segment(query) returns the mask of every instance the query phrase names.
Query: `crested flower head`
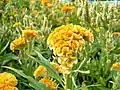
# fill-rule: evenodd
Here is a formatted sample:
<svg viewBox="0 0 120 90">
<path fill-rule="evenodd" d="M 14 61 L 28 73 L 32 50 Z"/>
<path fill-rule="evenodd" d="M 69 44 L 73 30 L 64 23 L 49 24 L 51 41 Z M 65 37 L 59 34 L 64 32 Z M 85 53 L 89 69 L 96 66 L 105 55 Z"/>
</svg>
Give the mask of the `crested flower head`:
<svg viewBox="0 0 120 90">
<path fill-rule="evenodd" d="M 51 90 L 56 90 L 56 83 L 48 79 L 44 78 L 43 78 L 39 81 L 46 85 L 46 87 L 47 87 Z"/>
<path fill-rule="evenodd" d="M 112 66 L 112 70 L 120 71 L 120 62 L 116 62 L 118 63 L 114 63 Z"/>
<path fill-rule="evenodd" d="M 10 49 L 14 52 L 16 50 L 20 50 L 24 48 L 25 44 L 25 39 L 20 37 L 19 38 L 14 40 L 10 45 Z"/>
<path fill-rule="evenodd" d="M 48 72 L 46 68 L 45 67 L 40 65 L 34 72 L 34 74 L 35 78 L 39 77 L 43 77 L 48 76 Z"/>
<path fill-rule="evenodd" d="M 3 90 L 18 90 L 16 89 L 9 89 L 11 88 L 15 88 L 15 87 L 18 83 L 17 79 L 16 78 L 14 75 L 10 73 L 4 72 L 5 73 L 0 73 L 0 90 L 2 89 Z"/>
<path fill-rule="evenodd" d="M 63 25 L 59 27 L 55 28 L 55 30 L 50 34 L 48 38 L 47 43 L 48 44 L 50 49 L 52 49 L 54 54 L 58 56 L 58 62 L 62 68 L 63 66 L 64 68 L 60 70 L 65 70 L 65 67 L 67 72 L 67 73 L 71 71 L 69 70 L 72 70 L 73 65 L 76 64 L 77 64 L 77 60 L 76 55 L 79 49 L 80 51 L 84 46 L 85 40 L 83 39 L 87 39 L 90 43 L 91 42 L 93 38 L 93 34 L 85 28 L 78 25 L 69 24 L 67 25 Z"/>
<path fill-rule="evenodd" d="M 34 30 L 26 29 L 28 30 L 23 30 L 22 33 L 22 37 L 23 37 L 29 42 L 30 42 L 37 36 L 38 32 Z"/>
</svg>

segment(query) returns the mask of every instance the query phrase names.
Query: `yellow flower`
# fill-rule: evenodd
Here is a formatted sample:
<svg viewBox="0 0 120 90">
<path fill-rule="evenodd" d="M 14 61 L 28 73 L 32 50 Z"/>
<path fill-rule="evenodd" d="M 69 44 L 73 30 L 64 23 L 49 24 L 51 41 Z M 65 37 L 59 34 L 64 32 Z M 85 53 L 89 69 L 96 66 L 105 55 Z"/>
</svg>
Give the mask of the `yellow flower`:
<svg viewBox="0 0 120 90">
<path fill-rule="evenodd" d="M 14 89 L 4 89 L 7 88 L 14 88 L 12 87 L 16 88 L 15 87 L 18 83 L 17 79 L 16 78 L 13 74 L 5 72 L 4 73 L 0 73 L 0 90 L 2 89 L 3 90 L 16 90 Z"/>
<path fill-rule="evenodd" d="M 1 89 L 0 90 L 18 90 L 18 88 L 11 86 L 7 86 Z"/>
<path fill-rule="evenodd" d="M 37 35 L 38 34 L 37 31 L 28 29 L 27 30 L 23 30 L 22 33 L 22 37 L 23 37 L 29 42 L 31 42 Z"/>
<path fill-rule="evenodd" d="M 19 38 L 13 41 L 10 45 L 10 49 L 14 52 L 16 50 L 20 50 L 24 48 L 25 44 L 25 39 L 20 37 Z"/>
<path fill-rule="evenodd" d="M 10 16 L 10 21 L 14 20 L 13 19 L 13 16 Z M 15 24 L 14 28 L 16 26 Z"/>
<path fill-rule="evenodd" d="M 47 4 L 48 8 L 53 8 L 54 6 L 55 5 L 49 3 Z"/>
<path fill-rule="evenodd" d="M 36 8 L 33 12 L 34 15 L 37 15 L 38 14 L 38 10 Z"/>
<path fill-rule="evenodd" d="M 45 67 L 40 65 L 34 72 L 34 76 L 35 78 L 48 76 L 48 72 L 46 68 Z"/>
<path fill-rule="evenodd" d="M 120 71 L 120 62 L 116 62 L 118 63 L 114 63 L 112 66 L 112 70 Z"/>
<path fill-rule="evenodd" d="M 58 63 L 53 62 L 49 63 L 55 68 L 55 70 L 59 72 L 59 68 L 60 68 Z"/>
<path fill-rule="evenodd" d="M 65 4 L 64 6 L 63 4 L 62 11 L 62 12 L 69 13 L 67 12 L 72 12 L 76 9 L 75 8 L 74 6 L 70 6 Z"/>
<path fill-rule="evenodd" d="M 55 28 L 55 29 L 49 36 L 47 40 L 47 44 L 48 44 L 50 49 L 53 50 L 53 53 L 58 56 L 58 62 L 60 65 L 59 69 L 60 68 L 61 69 L 57 70 L 57 71 L 65 73 L 68 73 L 66 74 L 70 73 L 70 70 L 71 72 L 73 66 L 75 65 L 73 64 L 77 64 L 77 60 L 76 55 L 79 49 L 80 51 L 84 46 L 85 41 L 84 38 L 87 38 L 90 42 L 93 38 L 93 34 L 91 32 L 87 31 L 87 29 L 78 25 L 69 24 L 67 25 L 63 25 L 59 27 Z"/>
<path fill-rule="evenodd" d="M 88 40 L 90 43 L 94 41 L 94 35 L 89 31 L 85 31 L 84 34 L 83 38 Z"/>
<path fill-rule="evenodd" d="M 41 0 L 41 2 L 42 6 L 46 7 L 48 4 L 49 2 L 50 4 L 51 0 Z"/>
<path fill-rule="evenodd" d="M 43 78 L 39 81 L 46 85 L 46 87 L 47 87 L 51 90 L 56 90 L 56 83 L 48 79 L 44 78 Z"/>
<path fill-rule="evenodd" d="M 20 26 L 20 22 L 17 22 L 12 26 L 18 28 Z"/>
<path fill-rule="evenodd" d="M 95 30 L 96 32 L 100 32 L 100 28 L 96 28 Z"/>
</svg>

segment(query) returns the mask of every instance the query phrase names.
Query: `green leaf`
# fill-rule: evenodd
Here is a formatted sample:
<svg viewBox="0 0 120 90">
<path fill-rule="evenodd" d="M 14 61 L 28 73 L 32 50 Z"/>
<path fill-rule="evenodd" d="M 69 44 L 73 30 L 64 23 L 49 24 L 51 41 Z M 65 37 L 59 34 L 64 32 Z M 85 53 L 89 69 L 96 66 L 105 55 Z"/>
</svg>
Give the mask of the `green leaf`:
<svg viewBox="0 0 120 90">
<path fill-rule="evenodd" d="M 0 52 L 1 55 L 4 51 L 5 49 L 6 51 L 7 46 L 8 48 L 9 42 L 7 42 L 7 43 L 2 49 Z"/>
<path fill-rule="evenodd" d="M 19 59 L 19 57 L 11 53 L 7 53 L 9 54 L 6 54 L 2 56 L 0 56 L 0 60 L 3 60 L 1 61 L 6 60 L 15 60 Z"/>
<path fill-rule="evenodd" d="M 31 77 L 26 75 L 20 70 L 15 69 L 10 67 L 4 66 L 1 67 L 9 69 L 15 72 L 21 76 L 27 79 L 32 87 L 36 90 L 49 90 L 45 85 L 40 82 L 38 82 Z"/>
</svg>

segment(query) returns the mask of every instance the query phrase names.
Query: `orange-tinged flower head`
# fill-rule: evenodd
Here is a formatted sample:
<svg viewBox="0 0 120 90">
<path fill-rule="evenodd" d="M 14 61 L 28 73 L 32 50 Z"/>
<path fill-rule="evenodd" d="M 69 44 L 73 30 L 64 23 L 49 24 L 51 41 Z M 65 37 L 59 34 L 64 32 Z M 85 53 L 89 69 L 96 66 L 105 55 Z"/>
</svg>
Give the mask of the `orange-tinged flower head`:
<svg viewBox="0 0 120 90">
<path fill-rule="evenodd" d="M 112 70 L 120 71 L 120 62 L 116 62 L 118 63 L 114 63 L 112 66 Z"/>
<path fill-rule="evenodd" d="M 47 4 L 48 8 L 53 8 L 54 6 L 54 4 L 51 4 L 49 3 Z"/>
<path fill-rule="evenodd" d="M 85 31 L 84 34 L 83 38 L 88 40 L 90 43 L 94 41 L 94 35 L 89 31 Z"/>
<path fill-rule="evenodd" d="M 19 38 L 14 40 L 10 45 L 10 49 L 14 52 L 16 50 L 20 50 L 24 48 L 25 44 L 25 39 L 20 37 Z"/>
<path fill-rule="evenodd" d="M 43 78 L 39 81 L 46 85 L 46 87 L 47 87 L 51 90 L 56 90 L 56 83 L 48 79 L 44 78 Z"/>
<path fill-rule="evenodd" d="M 4 73 L 0 73 L 0 89 L 7 90 L 15 90 L 13 89 L 4 89 L 2 88 L 6 88 L 15 87 L 18 83 L 18 82 L 16 78 L 13 74 L 5 72 Z M 9 86 L 11 87 L 8 87 Z"/>
<path fill-rule="evenodd" d="M 48 4 L 49 3 L 51 2 L 51 0 L 41 0 L 41 3 L 45 8 Z"/>
<path fill-rule="evenodd" d="M 48 76 L 48 72 L 46 68 L 45 67 L 40 65 L 34 72 L 34 76 L 35 78 L 39 77 L 43 77 Z"/>
<path fill-rule="evenodd" d="M 30 42 L 37 36 L 38 32 L 37 31 L 28 29 L 29 30 L 23 30 L 22 33 L 22 37 L 23 37 L 29 42 Z"/>
<path fill-rule="evenodd" d="M 69 13 L 67 12 L 72 12 L 76 9 L 75 8 L 74 6 L 70 6 L 65 4 L 64 6 L 63 4 L 62 11 L 62 12 Z"/>
</svg>

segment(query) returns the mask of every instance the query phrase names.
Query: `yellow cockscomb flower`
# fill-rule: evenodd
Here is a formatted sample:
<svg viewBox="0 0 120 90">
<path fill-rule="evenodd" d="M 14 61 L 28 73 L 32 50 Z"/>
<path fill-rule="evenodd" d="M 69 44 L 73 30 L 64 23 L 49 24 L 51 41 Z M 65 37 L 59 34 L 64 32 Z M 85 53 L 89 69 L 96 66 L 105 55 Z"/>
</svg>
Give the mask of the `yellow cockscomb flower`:
<svg viewBox="0 0 120 90">
<path fill-rule="evenodd" d="M 48 76 L 48 72 L 46 68 L 43 66 L 39 66 L 34 72 L 34 76 L 35 78 L 39 77 L 43 77 Z"/>
<path fill-rule="evenodd" d="M 62 11 L 62 12 L 69 13 L 67 12 L 72 12 L 76 9 L 75 8 L 74 6 L 70 6 L 65 4 L 64 6 L 63 4 Z"/>
<path fill-rule="evenodd" d="M 43 78 L 39 81 L 46 85 L 46 87 L 47 87 L 51 90 L 56 90 L 56 83 L 55 82 L 45 78 Z"/>
<path fill-rule="evenodd" d="M 120 71 L 120 62 L 116 62 L 118 63 L 114 63 L 112 66 L 112 70 Z"/>
<path fill-rule="evenodd" d="M 15 88 L 15 87 L 18 83 L 17 79 L 16 78 L 13 74 L 5 72 L 4 73 L 0 73 L 0 90 L 18 90 L 16 89 Z M 11 88 L 12 89 L 10 89 L 10 88 Z M 13 88 L 14 88 L 14 89 L 13 89 Z"/>
<path fill-rule="evenodd" d="M 41 0 L 41 3 L 45 8 L 48 4 L 49 3 L 51 2 L 51 0 Z"/>
<path fill-rule="evenodd" d="M 19 38 L 14 40 L 10 45 L 10 49 L 14 52 L 16 50 L 20 50 L 24 48 L 25 44 L 25 39 L 20 37 Z"/>
<path fill-rule="evenodd" d="M 62 69 L 60 69 L 64 71 L 66 67 L 66 71 L 67 73 L 71 71 L 69 70 L 72 70 L 73 65 L 77 63 L 76 53 L 84 47 L 84 42 L 85 44 L 84 38 L 87 39 L 89 40 L 87 41 L 91 41 L 93 38 L 93 34 L 85 28 L 78 25 L 69 24 L 67 25 L 63 25 L 59 27 L 55 28 L 55 30 L 50 34 L 48 38 L 47 43 L 48 44 L 50 49 L 52 49 L 54 54 L 58 56 L 58 63 L 59 63 L 61 67 L 65 67 Z"/>
<path fill-rule="evenodd" d="M 29 42 L 30 42 L 37 36 L 38 32 L 34 30 L 26 29 L 28 30 L 23 30 L 22 33 L 22 37 L 23 37 Z"/>
</svg>

